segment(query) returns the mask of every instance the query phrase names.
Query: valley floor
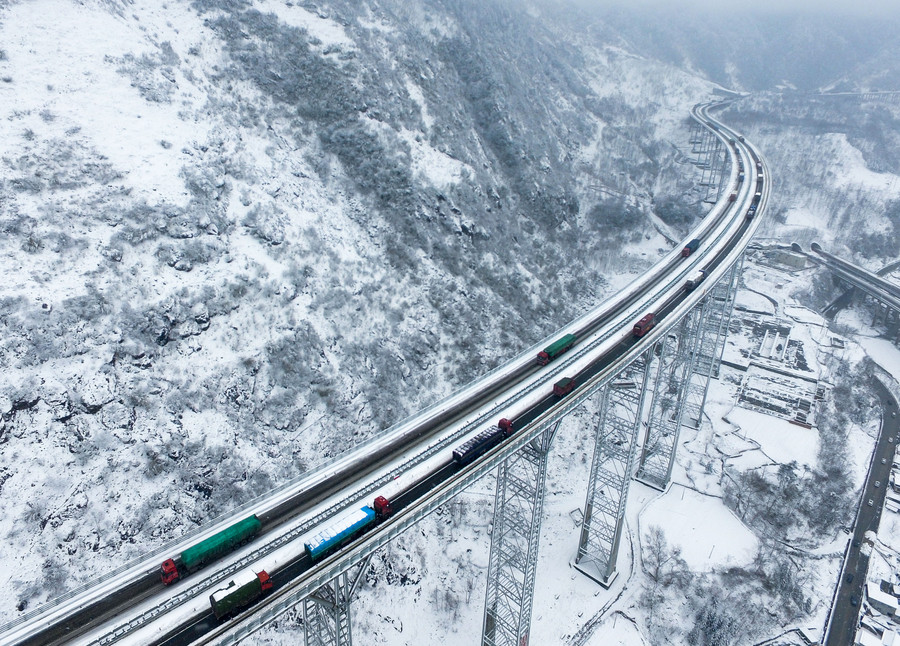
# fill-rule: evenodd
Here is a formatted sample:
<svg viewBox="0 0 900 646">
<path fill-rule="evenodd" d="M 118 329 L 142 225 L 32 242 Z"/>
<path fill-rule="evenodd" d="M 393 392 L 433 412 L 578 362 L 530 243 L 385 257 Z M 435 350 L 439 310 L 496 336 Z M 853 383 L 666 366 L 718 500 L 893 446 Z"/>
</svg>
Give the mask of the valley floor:
<svg viewBox="0 0 900 646">
<path fill-rule="evenodd" d="M 530 643 L 575 646 L 635 646 L 684 643 L 711 606 L 734 631 L 729 644 L 800 644 L 821 639 L 850 534 L 837 527 L 828 535 L 813 535 L 800 523 L 787 531 L 789 540 L 772 542 L 749 520 L 754 512 L 743 511 L 744 520 L 723 501 L 729 480 L 747 471 L 773 475 L 789 464 L 801 480 L 816 468 L 821 448 L 817 416 L 827 415 L 832 388 L 870 353 L 894 375 L 900 374 L 900 350 L 863 328 L 836 333 L 823 318 L 785 296 L 803 289 L 815 275 L 811 269 L 795 270 L 775 263 L 769 253 L 759 250 L 747 258 L 720 375 L 712 382 L 701 428 L 682 427 L 673 483 L 662 493 L 633 480 L 628 496 L 627 523 L 617 564 L 618 576 L 607 590 L 573 568 L 592 449 L 593 411 L 580 411 L 563 422 L 550 457 Z M 495 480 L 487 477 L 377 556 L 354 608 L 354 632 L 365 644 L 468 646 L 481 630 Z M 853 504 L 857 504 L 878 428 L 877 417 L 847 429 L 847 456 Z M 648 594 L 647 542 L 658 526 L 673 557 L 674 585 L 664 586 L 656 598 Z M 773 592 L 770 563 L 789 563 L 797 582 L 792 596 Z M 302 629 L 294 618 L 268 629 L 266 643 L 293 643 Z M 878 544 L 886 563 L 898 563 L 897 547 L 883 537 Z M 892 510 L 884 522 L 888 532 L 898 522 Z M 865 317 L 852 312 L 843 319 Z"/>
</svg>

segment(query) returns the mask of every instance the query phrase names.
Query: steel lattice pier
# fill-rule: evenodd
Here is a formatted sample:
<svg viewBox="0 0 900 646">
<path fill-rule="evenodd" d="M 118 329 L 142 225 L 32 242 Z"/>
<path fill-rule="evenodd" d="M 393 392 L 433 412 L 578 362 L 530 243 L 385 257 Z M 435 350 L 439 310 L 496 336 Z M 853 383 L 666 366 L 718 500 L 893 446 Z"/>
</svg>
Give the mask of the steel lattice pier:
<svg viewBox="0 0 900 646">
<path fill-rule="evenodd" d="M 547 458 L 550 446 L 560 422 L 556 422 L 528 444 L 501 464 L 497 478 L 494 521 L 489 562 L 482 642 L 483 646 L 525 646 L 528 642 L 545 486 Z"/>
<path fill-rule="evenodd" d="M 577 568 L 604 585 L 609 585 L 614 577 L 616 561 L 624 517 L 628 488 L 631 477 L 640 423 L 653 352 L 651 348 L 608 383 L 602 391 L 593 457 L 576 563 Z"/>
<path fill-rule="evenodd" d="M 303 600 L 303 610 L 305 641 L 306 646 L 352 646 L 352 636 L 350 622 L 350 602 L 369 563 L 371 555 L 355 566 L 356 572 L 351 576 L 351 571 L 344 572 Z"/>
</svg>

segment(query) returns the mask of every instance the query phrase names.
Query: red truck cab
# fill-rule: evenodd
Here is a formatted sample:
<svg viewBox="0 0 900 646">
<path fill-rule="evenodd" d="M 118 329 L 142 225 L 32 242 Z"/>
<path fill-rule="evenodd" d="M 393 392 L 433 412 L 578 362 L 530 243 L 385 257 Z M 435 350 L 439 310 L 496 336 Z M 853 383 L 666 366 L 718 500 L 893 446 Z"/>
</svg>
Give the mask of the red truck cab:
<svg viewBox="0 0 900 646">
<path fill-rule="evenodd" d="M 266 571 L 264 570 L 258 572 L 257 576 L 260 582 L 261 588 L 261 592 L 266 592 L 272 589 L 274 583 Z"/>
<path fill-rule="evenodd" d="M 383 496 L 379 496 L 375 498 L 373 506 L 377 519 L 383 519 L 387 518 L 393 514 L 393 510 L 389 501 Z"/>
<path fill-rule="evenodd" d="M 164 561 L 161 566 L 160 571 L 162 583 L 165 585 L 169 585 L 179 579 L 180 577 L 177 567 L 173 559 L 171 558 Z"/>
<path fill-rule="evenodd" d="M 648 313 L 635 324 L 633 328 L 633 336 L 639 338 L 645 335 L 648 331 L 654 327 L 655 323 L 655 317 L 654 313 Z"/>
</svg>

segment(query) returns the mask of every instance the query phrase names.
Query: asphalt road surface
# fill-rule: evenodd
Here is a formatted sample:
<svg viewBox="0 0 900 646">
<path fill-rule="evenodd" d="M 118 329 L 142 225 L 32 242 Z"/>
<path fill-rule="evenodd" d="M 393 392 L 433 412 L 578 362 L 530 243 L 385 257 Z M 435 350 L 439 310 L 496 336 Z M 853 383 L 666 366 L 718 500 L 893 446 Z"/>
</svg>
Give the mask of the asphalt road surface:
<svg viewBox="0 0 900 646">
<path fill-rule="evenodd" d="M 897 403 L 887 389 L 878 380 L 873 380 L 875 391 L 882 403 L 883 421 L 875 450 L 875 456 L 863 492 L 862 500 L 853 531 L 852 543 L 846 556 L 846 561 L 832 615 L 826 646 L 846 646 L 853 643 L 860 607 L 865 597 L 864 589 L 869 559 L 860 552 L 866 531 L 877 531 L 890 478 L 890 473 L 897 443 L 900 420 Z"/>
</svg>

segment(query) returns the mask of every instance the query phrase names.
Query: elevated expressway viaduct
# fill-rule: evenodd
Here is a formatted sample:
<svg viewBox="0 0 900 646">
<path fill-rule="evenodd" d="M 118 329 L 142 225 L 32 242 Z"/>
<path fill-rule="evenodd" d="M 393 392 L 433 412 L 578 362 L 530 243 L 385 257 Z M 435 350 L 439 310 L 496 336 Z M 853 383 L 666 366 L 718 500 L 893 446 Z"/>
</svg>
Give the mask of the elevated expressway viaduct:
<svg viewBox="0 0 900 646">
<path fill-rule="evenodd" d="M 669 483 L 681 423 L 700 423 L 709 378 L 715 373 L 725 337 L 742 256 L 757 227 L 769 197 L 768 171 L 759 150 L 710 114 L 721 102 L 694 107 L 691 115 L 703 131 L 702 155 L 725 155 L 729 169 L 720 199 L 687 239 L 701 241 L 687 258 L 679 246 L 618 294 L 497 369 L 319 469 L 257 499 L 224 518 L 25 615 L 0 630 L 0 644 L 222 644 L 239 642 L 268 622 L 302 603 L 307 644 L 350 645 L 349 602 L 359 575 L 374 552 L 485 474 L 497 470 L 497 488 L 482 636 L 484 646 L 526 646 L 529 637 L 547 454 L 561 419 L 590 401 L 600 409 L 576 567 L 605 586 L 616 577 L 616 561 L 629 485 L 633 476 L 661 490 Z M 262 528 L 250 543 L 165 587 L 160 581 L 160 562 L 254 514 Z M 391 512 L 322 555 L 312 557 L 305 545 L 318 532 L 378 498 L 391 502 Z M 247 569 L 269 573 L 274 588 L 226 618 L 215 619 L 209 596 Z M 498 441 L 467 462 L 454 458 L 454 451 L 493 428 Z M 538 361 L 538 352 L 565 334 L 575 337 L 569 350 L 548 362 Z M 655 326 L 635 334 L 633 325 L 647 313 L 655 313 Z M 500 420 L 509 421 L 508 432 L 496 434 Z"/>
<path fill-rule="evenodd" d="M 884 278 L 881 274 L 890 271 L 897 266 L 893 263 L 880 272 L 875 273 L 851 263 L 823 250 L 820 244 L 813 242 L 810 247 L 815 254 L 804 254 L 807 258 L 825 267 L 844 283 L 850 285 L 852 289 L 826 308 L 825 313 L 830 318 L 841 308 L 849 304 L 856 290 L 879 304 L 876 320 L 883 320 L 886 326 L 895 336 L 900 334 L 900 286 Z M 796 252 L 803 253 L 801 247 L 795 243 L 791 248 Z"/>
</svg>

